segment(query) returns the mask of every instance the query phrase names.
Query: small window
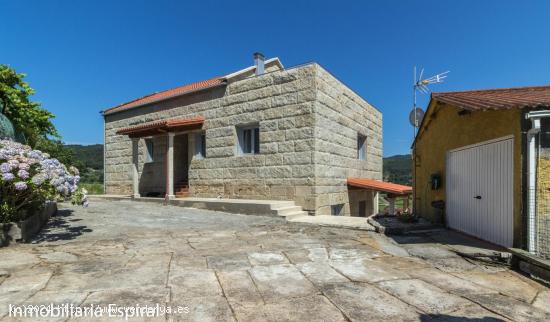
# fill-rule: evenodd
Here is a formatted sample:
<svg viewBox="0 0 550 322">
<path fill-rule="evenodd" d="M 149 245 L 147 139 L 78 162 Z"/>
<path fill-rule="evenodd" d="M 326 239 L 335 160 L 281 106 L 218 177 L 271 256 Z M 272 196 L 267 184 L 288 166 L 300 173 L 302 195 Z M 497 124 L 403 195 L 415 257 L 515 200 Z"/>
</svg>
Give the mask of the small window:
<svg viewBox="0 0 550 322">
<path fill-rule="evenodd" d="M 148 163 L 154 162 L 154 144 L 153 139 L 145 139 L 146 149 L 146 158 L 145 162 Z"/>
<path fill-rule="evenodd" d="M 206 158 L 206 136 L 204 132 L 200 133 L 195 134 L 195 154 L 196 158 L 201 159 Z"/>
<path fill-rule="evenodd" d="M 246 127 L 241 127 L 237 128 L 238 142 L 239 154 L 243 155 L 244 154 L 260 154 L 259 128 L 257 125 L 256 126 Z"/>
<path fill-rule="evenodd" d="M 334 205 L 331 205 L 331 214 L 334 216 L 341 216 L 343 211 L 344 205 L 345 204 L 338 204 Z"/>
<path fill-rule="evenodd" d="M 357 158 L 360 160 L 366 160 L 366 136 L 364 136 L 360 134 L 358 134 L 357 137 Z"/>
</svg>

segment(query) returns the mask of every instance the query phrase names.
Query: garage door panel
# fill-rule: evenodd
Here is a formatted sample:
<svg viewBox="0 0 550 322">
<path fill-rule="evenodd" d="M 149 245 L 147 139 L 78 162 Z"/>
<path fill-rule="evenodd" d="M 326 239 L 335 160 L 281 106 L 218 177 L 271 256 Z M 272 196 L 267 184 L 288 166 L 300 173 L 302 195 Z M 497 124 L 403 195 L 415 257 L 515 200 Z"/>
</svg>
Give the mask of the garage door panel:
<svg viewBox="0 0 550 322">
<path fill-rule="evenodd" d="M 456 229 L 503 246 L 512 246 L 512 231 L 513 197 L 512 190 L 513 184 L 512 180 L 513 176 L 513 138 L 469 147 L 448 152 L 447 157 L 446 179 L 447 199 L 447 223 L 449 227 Z M 481 199 L 475 197 L 480 195 Z"/>
</svg>

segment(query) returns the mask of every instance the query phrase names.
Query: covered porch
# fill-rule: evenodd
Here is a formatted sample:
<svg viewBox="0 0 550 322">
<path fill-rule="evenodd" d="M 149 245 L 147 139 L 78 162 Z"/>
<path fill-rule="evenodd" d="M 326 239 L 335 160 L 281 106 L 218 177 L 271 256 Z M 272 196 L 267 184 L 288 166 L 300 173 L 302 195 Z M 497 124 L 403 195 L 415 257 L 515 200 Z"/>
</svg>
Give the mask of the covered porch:
<svg viewBox="0 0 550 322">
<path fill-rule="evenodd" d="M 399 198 L 403 200 L 403 210 L 408 209 L 409 207 L 409 198 L 412 193 L 412 187 L 378 180 L 362 178 L 348 178 L 347 183 L 350 190 L 357 189 L 364 189 L 371 190 L 376 192 L 376 200 L 378 204 L 379 193 L 384 193 L 389 204 L 388 214 L 392 215 L 396 213 L 396 202 Z M 376 210 L 379 211 L 377 204 Z"/>
<path fill-rule="evenodd" d="M 120 135 L 126 135 L 132 140 L 132 162 L 130 175 L 132 179 L 132 198 L 149 197 L 163 197 L 167 199 L 174 199 L 178 197 L 183 197 L 188 195 L 189 166 L 195 153 L 195 136 L 200 135 L 204 120 L 202 116 L 192 118 L 182 118 L 149 122 L 125 128 L 116 132 Z M 145 148 L 145 152 L 140 154 L 140 145 Z"/>
</svg>

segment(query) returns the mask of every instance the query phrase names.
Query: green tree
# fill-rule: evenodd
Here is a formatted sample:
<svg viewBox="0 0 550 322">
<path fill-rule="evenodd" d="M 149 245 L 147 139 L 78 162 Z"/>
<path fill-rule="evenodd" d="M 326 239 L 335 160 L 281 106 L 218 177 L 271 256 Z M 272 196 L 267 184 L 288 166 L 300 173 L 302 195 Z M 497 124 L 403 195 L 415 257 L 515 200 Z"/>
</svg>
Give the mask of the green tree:
<svg viewBox="0 0 550 322">
<path fill-rule="evenodd" d="M 62 163 L 68 166 L 71 165 L 75 166 L 79 169 L 83 169 L 83 164 L 76 159 L 73 150 L 67 148 L 61 140 L 53 139 L 48 139 L 40 138 L 37 142 L 34 148 L 46 153 L 53 157 L 57 159 Z"/>
<path fill-rule="evenodd" d="M 34 94 L 34 90 L 24 80 L 25 74 L 18 73 L 13 69 L 6 65 L 0 64 L 0 108 L 3 108 L 3 113 L 12 122 L 17 133 L 24 136 L 27 142 L 31 147 L 35 147 L 40 140 L 48 140 L 48 137 L 59 138 L 58 132 L 52 122 L 53 114 L 45 109 L 41 108 L 40 103 L 31 101 L 29 97 Z"/>
</svg>

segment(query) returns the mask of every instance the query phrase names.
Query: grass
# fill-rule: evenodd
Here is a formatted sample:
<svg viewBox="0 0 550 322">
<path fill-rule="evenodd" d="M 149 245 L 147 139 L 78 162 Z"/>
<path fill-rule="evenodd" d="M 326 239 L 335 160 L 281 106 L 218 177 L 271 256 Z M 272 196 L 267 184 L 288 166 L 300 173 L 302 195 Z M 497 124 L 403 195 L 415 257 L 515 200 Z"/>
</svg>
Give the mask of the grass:
<svg viewBox="0 0 550 322">
<path fill-rule="evenodd" d="M 88 192 L 89 195 L 93 195 L 102 194 L 104 193 L 103 188 L 103 184 L 99 183 L 79 183 L 79 187 L 85 188 Z"/>
</svg>

